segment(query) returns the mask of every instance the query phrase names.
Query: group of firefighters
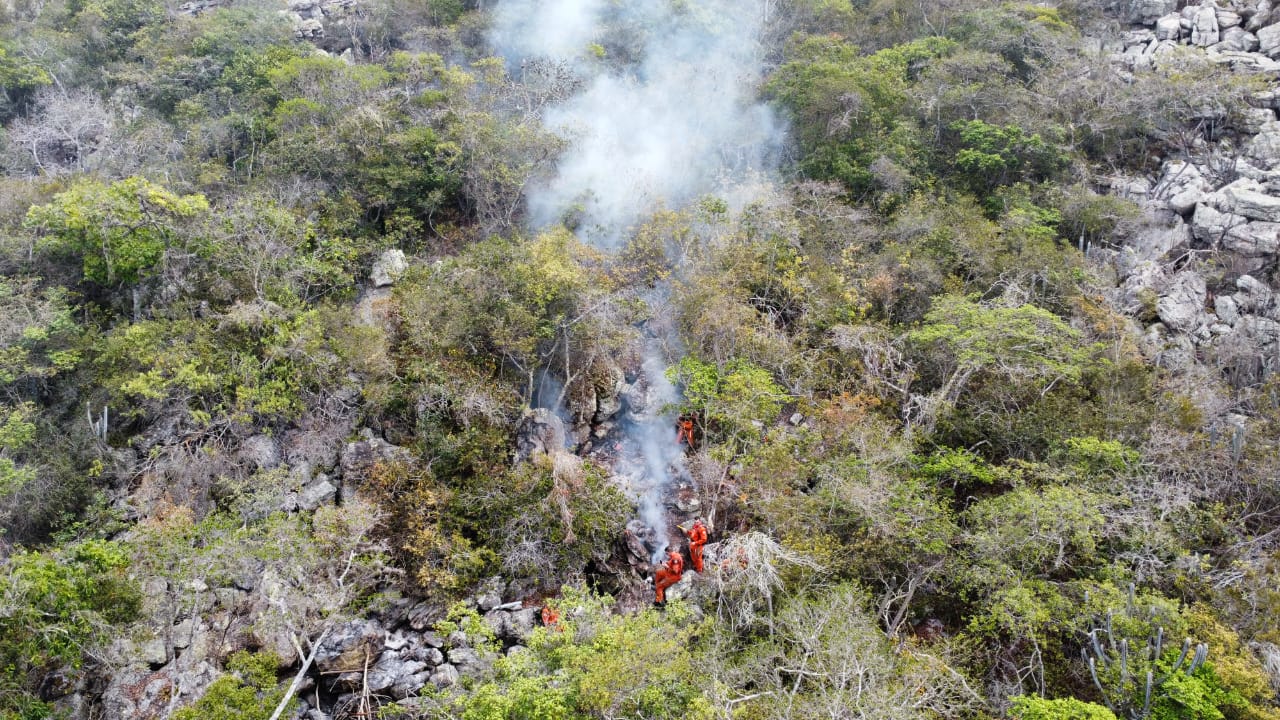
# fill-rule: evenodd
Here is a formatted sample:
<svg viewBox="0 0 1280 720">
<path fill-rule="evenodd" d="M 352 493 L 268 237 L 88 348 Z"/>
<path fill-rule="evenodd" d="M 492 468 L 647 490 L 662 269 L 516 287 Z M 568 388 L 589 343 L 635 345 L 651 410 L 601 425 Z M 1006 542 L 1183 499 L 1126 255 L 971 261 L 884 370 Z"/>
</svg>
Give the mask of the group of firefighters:
<svg viewBox="0 0 1280 720">
<path fill-rule="evenodd" d="M 684 571 L 684 557 L 678 550 L 672 549 L 668 554 L 666 560 L 655 572 L 653 581 L 656 595 L 655 604 L 660 606 L 665 604 L 665 590 L 680 581 Z M 703 548 L 708 539 L 708 530 L 700 518 L 685 532 L 688 539 L 690 558 L 693 569 L 700 574 L 703 570 Z M 695 416 L 683 415 L 677 421 L 677 444 L 684 444 L 689 450 L 693 449 L 695 442 L 694 434 Z"/>
<path fill-rule="evenodd" d="M 678 550 L 672 549 L 668 554 L 666 561 L 656 570 L 654 575 L 655 605 L 665 605 L 665 593 L 667 589 L 681 580 L 684 570 L 684 557 Z M 695 572 L 701 573 L 703 569 L 703 549 L 708 540 L 708 530 L 700 518 L 685 532 L 688 539 L 691 564 Z"/>
</svg>

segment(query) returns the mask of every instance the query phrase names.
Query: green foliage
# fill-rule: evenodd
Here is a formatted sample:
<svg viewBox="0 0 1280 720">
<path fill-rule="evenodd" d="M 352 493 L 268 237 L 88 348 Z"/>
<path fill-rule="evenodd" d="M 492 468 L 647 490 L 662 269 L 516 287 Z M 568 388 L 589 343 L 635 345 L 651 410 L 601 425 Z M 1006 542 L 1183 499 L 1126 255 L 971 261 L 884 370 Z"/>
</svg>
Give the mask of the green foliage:
<svg viewBox="0 0 1280 720">
<path fill-rule="evenodd" d="M 310 394 L 338 387 L 345 379 L 338 371 L 344 363 L 335 350 L 349 319 L 335 319 L 316 309 L 290 313 L 270 302 L 234 305 L 223 318 L 173 321 L 145 321 L 122 327 L 102 339 L 95 363 L 104 385 L 117 397 L 130 401 L 123 412 L 140 417 L 165 407 L 182 407 L 197 427 L 214 427 L 232 423 L 243 424 L 297 417 Z"/>
<path fill-rule="evenodd" d="M 47 235 L 49 243 L 54 250 L 82 257 L 85 279 L 104 285 L 132 285 L 146 277 L 159 263 L 167 246 L 178 238 L 184 221 L 209 210 L 208 201 L 201 195 L 178 195 L 137 176 L 109 184 L 90 179 L 82 180 L 58 195 L 47 205 L 32 207 L 27 216 L 26 225 Z"/>
<path fill-rule="evenodd" d="M 769 81 L 768 92 L 792 114 L 806 153 L 801 167 L 814 178 L 840 180 L 858 197 L 877 188 L 871 166 L 881 156 L 908 168 L 918 165 L 922 151 L 908 92 L 911 82 L 911 71 L 916 64 L 942 57 L 955 50 L 955 44 L 940 38 L 924 39 L 862 57 L 856 47 L 835 36 L 817 36 L 800 40 L 788 48 L 788 59 Z"/>
<path fill-rule="evenodd" d="M 30 421 L 35 412 L 35 406 L 31 403 L 23 403 L 13 408 L 0 403 L 0 499 L 7 497 L 35 478 L 35 469 L 20 464 L 14 458 L 30 445 L 35 436 L 36 426 Z"/>
<path fill-rule="evenodd" d="M 1010 716 L 1016 720 L 1116 720 L 1116 715 L 1110 710 L 1102 706 L 1073 698 L 1051 699 L 1034 696 L 1014 696 L 1012 700 Z"/>
<path fill-rule="evenodd" d="M 785 395 L 770 373 L 746 360 L 734 359 L 719 367 L 687 356 L 668 371 L 669 379 L 680 384 L 688 409 L 698 414 L 703 422 L 719 439 L 729 442 L 744 443 L 760 436 L 767 425 L 772 424 L 781 410 Z"/>
<path fill-rule="evenodd" d="M 556 578 L 564 578 L 593 561 L 606 562 L 611 552 L 611 543 L 622 534 L 632 503 L 610 480 L 605 468 L 565 455 L 553 457 L 542 456 L 509 471 L 489 477 L 476 477 L 455 495 L 451 509 L 453 517 L 466 519 L 473 534 L 477 536 L 502 559 L 503 574 L 509 577 L 537 579 L 546 584 Z"/>
<path fill-rule="evenodd" d="M 8 43 L 0 41 L 0 121 L 7 121 L 38 88 L 52 84 L 52 78 L 47 71 L 37 64 L 31 63 L 20 57 L 14 55 L 12 46 Z"/>
<path fill-rule="evenodd" d="M 998 187 L 1022 180 L 1042 180 L 1050 178 L 1064 165 L 1065 157 L 1037 134 L 1027 133 L 1021 128 L 1013 125 L 995 126 L 980 120 L 953 123 L 950 129 L 958 134 L 958 148 L 953 160 L 962 180 L 978 197 L 985 197 Z"/>
<path fill-rule="evenodd" d="M 173 716 L 174 720 L 266 720 L 283 697 L 284 690 L 278 686 L 275 670 L 280 660 L 268 651 L 255 652 L 239 651 L 230 656 L 227 661 L 227 668 L 231 673 L 215 680 L 197 702 L 176 711 Z M 296 704 L 296 700 L 292 700 L 290 705 Z"/>
<path fill-rule="evenodd" d="M 1075 488 L 1052 486 L 1041 489 L 1023 488 L 975 503 L 967 509 L 962 518 L 971 552 L 970 561 L 975 576 L 990 572 L 990 585 L 997 585 L 1006 577 L 1042 577 L 1061 574 L 1067 567 L 1078 572 L 1098 561 L 1097 538 L 1104 524 L 1107 498 Z"/>
<path fill-rule="evenodd" d="M 40 289 L 37 280 L 28 278 L 0 278 L 0 315 L 10 319 L 0 329 L 0 384 L 12 383 L 21 379 L 48 379 L 74 369 L 81 361 L 81 350 L 78 346 L 81 328 L 73 317 L 69 291 L 64 287 L 53 286 Z"/>
<path fill-rule="evenodd" d="M 142 598 L 127 574 L 128 556 L 126 549 L 117 543 L 95 540 L 74 544 L 52 553 L 20 551 L 0 562 L 0 717 L 34 717 L 42 707 L 35 693 L 44 674 L 54 668 L 78 669 L 86 650 L 109 636 L 113 626 L 136 618 Z"/>
<path fill-rule="evenodd" d="M 1084 364 L 1091 359 L 1091 348 L 1081 345 L 1081 334 L 1049 311 L 1030 305 L 1014 307 L 983 306 L 971 298 L 939 297 L 921 327 L 908 335 L 911 342 L 925 348 L 936 348 L 943 353 L 941 361 L 958 372 L 972 374 L 993 367 L 995 375 L 1011 383 L 1031 382 L 1043 385 L 1056 382 L 1077 382 L 1082 377 Z"/>
<path fill-rule="evenodd" d="M 635 716 L 650 718 L 708 718 L 712 716 L 701 686 L 707 683 L 690 641 L 703 628 L 682 605 L 673 601 L 663 613 L 649 610 L 630 615 L 614 614 L 605 598 L 567 588 L 564 597 L 554 602 L 562 618 L 559 629 L 540 628 L 529 641 L 530 652 L 511 655 L 497 661 L 496 677 L 455 700 L 454 716 L 479 720 L 552 718 L 577 719 Z"/>
</svg>

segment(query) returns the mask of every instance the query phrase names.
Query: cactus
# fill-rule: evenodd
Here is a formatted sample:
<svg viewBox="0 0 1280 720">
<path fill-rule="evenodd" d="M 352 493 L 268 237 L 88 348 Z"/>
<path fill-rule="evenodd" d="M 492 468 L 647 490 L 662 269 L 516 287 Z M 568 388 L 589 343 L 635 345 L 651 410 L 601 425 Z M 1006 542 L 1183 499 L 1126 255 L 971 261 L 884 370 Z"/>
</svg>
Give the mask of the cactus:
<svg viewBox="0 0 1280 720">
<path fill-rule="evenodd" d="M 95 421 L 93 412 L 90 404 L 86 402 L 86 413 L 89 425 L 92 433 L 97 440 L 105 443 L 109 427 L 109 421 L 108 408 L 105 404 L 101 410 L 100 419 Z"/>
<path fill-rule="evenodd" d="M 1185 638 L 1179 652 L 1168 673 L 1157 677 L 1155 667 L 1165 649 L 1165 632 L 1162 626 L 1156 625 L 1147 639 L 1145 652 L 1131 652 L 1129 638 L 1116 639 L 1115 613 L 1110 611 L 1086 635 L 1087 640 L 1081 650 L 1081 655 L 1088 668 L 1091 679 L 1106 706 L 1119 716 L 1126 716 L 1133 720 L 1147 720 L 1151 717 L 1153 697 L 1156 691 L 1174 674 L 1182 672 L 1189 676 L 1202 666 L 1207 658 L 1208 648 L 1205 643 L 1194 643 L 1191 638 Z M 1155 619 L 1155 607 L 1148 607 L 1144 613 L 1138 609 L 1135 586 L 1130 583 L 1126 597 L 1125 614 L 1136 621 L 1143 614 Z M 1140 688 L 1141 694 L 1141 706 L 1135 702 Z"/>
</svg>

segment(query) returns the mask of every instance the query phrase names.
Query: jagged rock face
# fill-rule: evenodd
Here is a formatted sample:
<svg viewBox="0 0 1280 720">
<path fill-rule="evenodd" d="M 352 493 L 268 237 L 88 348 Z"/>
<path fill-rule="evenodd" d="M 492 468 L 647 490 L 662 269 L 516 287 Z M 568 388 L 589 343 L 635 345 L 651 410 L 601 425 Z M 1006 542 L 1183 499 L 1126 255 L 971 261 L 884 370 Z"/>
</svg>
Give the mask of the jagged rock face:
<svg viewBox="0 0 1280 720">
<path fill-rule="evenodd" d="M 1111 3 L 1123 18 L 1141 27 L 1124 33 L 1118 46 L 1107 46 L 1118 69 L 1135 73 L 1160 64 L 1164 49 L 1182 45 L 1201 49 L 1207 59 L 1246 76 L 1265 79 L 1273 85 L 1253 93 L 1250 107 L 1217 144 L 1195 147 L 1190 157 L 1168 158 L 1149 192 L 1135 192 L 1139 183 L 1123 182 L 1112 191 L 1140 199 L 1145 214 L 1124 237 L 1119 252 L 1096 251 L 1096 257 L 1108 257 L 1116 272 L 1117 286 L 1111 298 L 1122 311 L 1151 323 L 1144 344 L 1155 363 L 1177 372 L 1194 370 L 1207 353 L 1238 382 L 1257 382 L 1280 367 L 1280 310 L 1269 282 L 1280 260 L 1280 120 L 1280 90 L 1275 84 L 1280 68 L 1280 15 L 1270 0 L 1193 0 L 1179 10 L 1174 3 L 1132 1 Z M 1211 275 L 1194 262 L 1211 252 L 1217 269 Z"/>
<path fill-rule="evenodd" d="M 1166 291 L 1159 299 L 1156 307 L 1159 318 L 1170 329 L 1182 332 L 1189 332 L 1204 324 L 1202 320 L 1204 306 L 1207 295 L 1207 290 L 1204 278 L 1196 272 L 1182 272 L 1175 278 Z"/>
<path fill-rule="evenodd" d="M 1151 24 L 1161 17 L 1175 11 L 1177 7 L 1177 0 L 1113 0 L 1110 4 L 1111 9 L 1125 21 L 1134 24 Z"/>
</svg>

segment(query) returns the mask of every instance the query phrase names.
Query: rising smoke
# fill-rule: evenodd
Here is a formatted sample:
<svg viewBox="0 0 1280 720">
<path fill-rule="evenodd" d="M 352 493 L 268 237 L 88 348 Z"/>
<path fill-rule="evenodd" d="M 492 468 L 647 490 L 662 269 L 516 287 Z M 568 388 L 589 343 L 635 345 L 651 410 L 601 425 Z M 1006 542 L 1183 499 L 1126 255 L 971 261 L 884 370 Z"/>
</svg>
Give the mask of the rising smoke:
<svg viewBox="0 0 1280 720">
<path fill-rule="evenodd" d="M 506 59 L 513 71 L 529 63 L 549 63 L 566 68 L 582 80 L 579 92 L 543 113 L 546 127 L 569 141 L 552 174 L 526 191 L 531 226 L 542 227 L 567 221 L 584 241 L 610 249 L 624 242 L 633 228 L 658 208 L 679 208 L 710 193 L 737 204 L 752 199 L 759 175 L 766 173 L 782 146 L 783 133 L 772 112 L 755 98 L 762 74 L 760 36 L 765 0 L 500 0 L 489 40 Z M 685 472 L 670 410 L 679 397 L 666 377 L 668 339 L 659 331 L 648 342 L 640 381 L 645 399 L 624 424 L 625 445 L 619 471 L 630 478 L 643 521 L 656 532 L 655 561 L 666 551 L 668 530 L 662 499 L 674 473 Z"/>
<path fill-rule="evenodd" d="M 498 7 L 491 41 L 514 67 L 533 59 L 565 64 L 585 79 L 582 91 L 544 114 L 547 127 L 571 141 L 552 176 L 527 192 L 531 223 L 538 228 L 559 222 L 572 212 L 581 237 L 598 245 L 611 247 L 626 239 L 626 231 L 658 207 L 678 207 L 704 194 L 736 195 L 738 181 L 769 166 L 781 146 L 783 134 L 770 109 L 755 99 L 761 72 L 759 34 L 763 9 L 757 2 L 737 0 L 643 0 L 624 2 L 600 0 L 504 0 Z"/>
</svg>

